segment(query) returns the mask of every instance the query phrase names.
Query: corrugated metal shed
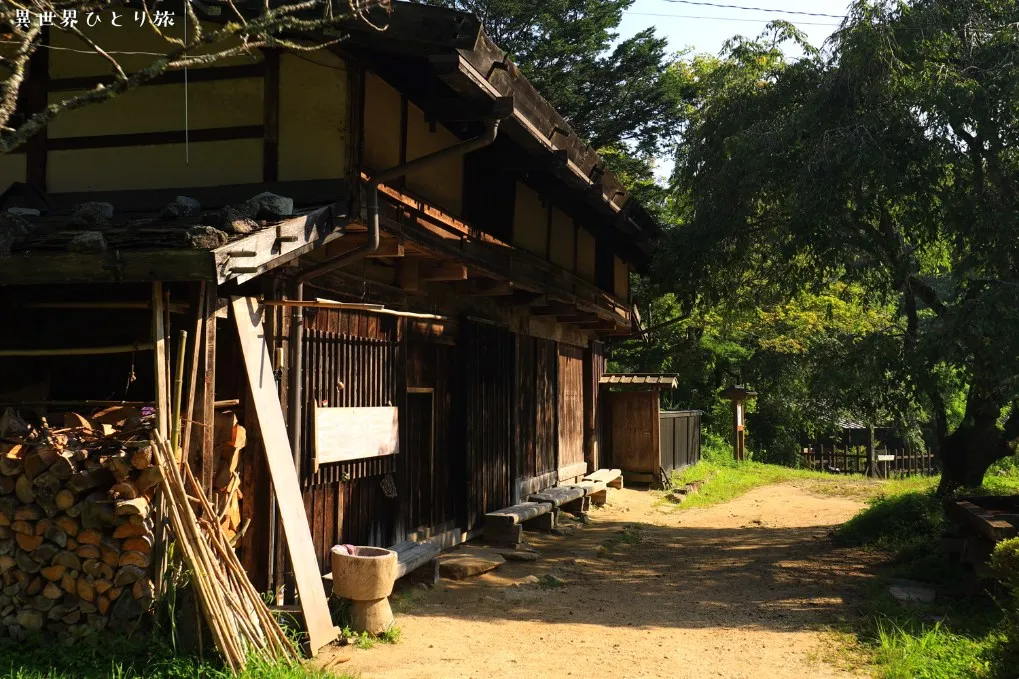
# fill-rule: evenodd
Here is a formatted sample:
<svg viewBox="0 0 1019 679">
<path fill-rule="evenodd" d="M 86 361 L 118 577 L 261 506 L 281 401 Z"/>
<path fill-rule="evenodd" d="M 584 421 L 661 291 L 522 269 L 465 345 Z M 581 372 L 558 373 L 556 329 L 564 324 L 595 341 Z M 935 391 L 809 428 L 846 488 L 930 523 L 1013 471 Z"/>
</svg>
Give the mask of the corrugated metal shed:
<svg viewBox="0 0 1019 679">
<path fill-rule="evenodd" d="M 648 389 L 673 389 L 678 387 L 678 374 L 629 373 L 603 374 L 599 384 L 615 386 L 639 386 Z"/>
</svg>

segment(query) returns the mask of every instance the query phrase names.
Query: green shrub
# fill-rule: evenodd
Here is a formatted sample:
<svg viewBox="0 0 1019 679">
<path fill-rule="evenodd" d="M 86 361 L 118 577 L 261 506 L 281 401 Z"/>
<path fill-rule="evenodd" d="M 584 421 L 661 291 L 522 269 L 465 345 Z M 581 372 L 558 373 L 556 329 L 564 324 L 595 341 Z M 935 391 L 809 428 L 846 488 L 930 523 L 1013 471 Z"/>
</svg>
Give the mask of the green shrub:
<svg viewBox="0 0 1019 679">
<path fill-rule="evenodd" d="M 940 538 L 944 529 L 945 519 L 944 512 L 939 501 L 932 493 L 910 492 L 892 496 L 882 496 L 872 500 L 869 507 L 846 522 L 835 533 L 836 541 L 842 545 L 867 547 L 889 552 L 900 559 L 908 558 Z"/>
</svg>

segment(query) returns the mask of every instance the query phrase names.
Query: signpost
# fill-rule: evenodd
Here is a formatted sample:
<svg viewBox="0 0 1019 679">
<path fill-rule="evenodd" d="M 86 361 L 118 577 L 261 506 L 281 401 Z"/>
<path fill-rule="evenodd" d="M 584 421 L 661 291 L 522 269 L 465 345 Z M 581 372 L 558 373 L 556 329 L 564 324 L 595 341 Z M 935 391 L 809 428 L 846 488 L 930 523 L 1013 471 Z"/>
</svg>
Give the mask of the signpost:
<svg viewBox="0 0 1019 679">
<path fill-rule="evenodd" d="M 756 393 L 741 385 L 736 385 L 723 392 L 722 396 L 732 400 L 734 457 L 735 461 L 745 461 L 745 400 L 756 397 Z"/>
</svg>

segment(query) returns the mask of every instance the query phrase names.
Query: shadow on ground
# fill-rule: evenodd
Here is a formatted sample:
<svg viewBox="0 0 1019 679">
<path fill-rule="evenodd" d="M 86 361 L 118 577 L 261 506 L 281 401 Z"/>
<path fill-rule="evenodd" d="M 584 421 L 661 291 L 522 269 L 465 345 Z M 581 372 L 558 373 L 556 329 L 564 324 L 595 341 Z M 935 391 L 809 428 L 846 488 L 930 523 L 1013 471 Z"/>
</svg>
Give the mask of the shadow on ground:
<svg viewBox="0 0 1019 679">
<path fill-rule="evenodd" d="M 590 622 L 602 626 L 696 628 L 765 628 L 772 631 L 795 631 L 819 628 L 844 621 L 855 614 L 855 603 L 865 583 L 873 577 L 877 559 L 832 545 L 829 534 L 832 526 L 820 525 L 803 528 L 776 528 L 750 523 L 740 528 L 682 527 L 599 519 L 596 512 L 594 520 L 568 536 L 527 533 L 529 542 L 542 556 L 534 563 L 509 562 L 488 575 L 464 581 L 442 580 L 433 590 L 404 589 L 397 609 L 421 616 L 464 617 L 474 620 L 526 620 L 553 624 Z M 555 588 L 543 584 L 518 585 L 526 576 L 552 574 L 567 584 Z"/>
</svg>

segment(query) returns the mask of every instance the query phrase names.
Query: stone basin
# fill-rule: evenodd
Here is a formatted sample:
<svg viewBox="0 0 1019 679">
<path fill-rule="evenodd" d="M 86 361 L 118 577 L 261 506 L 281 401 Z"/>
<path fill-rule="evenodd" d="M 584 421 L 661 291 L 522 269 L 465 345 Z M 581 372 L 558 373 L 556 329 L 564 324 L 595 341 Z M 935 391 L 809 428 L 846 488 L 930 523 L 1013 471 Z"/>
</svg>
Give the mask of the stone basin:
<svg viewBox="0 0 1019 679">
<path fill-rule="evenodd" d="M 331 549 L 331 563 L 333 579 L 333 594 L 350 601 L 351 624 L 355 631 L 379 634 L 387 630 L 394 621 L 391 608 L 387 598 L 392 592 L 395 580 L 398 558 L 396 552 L 379 547 L 337 545 Z"/>
</svg>

